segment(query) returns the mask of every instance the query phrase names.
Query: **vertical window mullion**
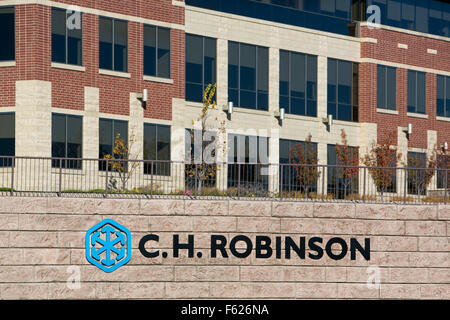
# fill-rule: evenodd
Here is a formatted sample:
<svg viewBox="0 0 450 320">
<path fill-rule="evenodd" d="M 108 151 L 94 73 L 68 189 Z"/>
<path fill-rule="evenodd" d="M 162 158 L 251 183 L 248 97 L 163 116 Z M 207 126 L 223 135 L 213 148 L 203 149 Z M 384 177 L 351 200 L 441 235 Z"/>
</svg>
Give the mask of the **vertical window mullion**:
<svg viewBox="0 0 450 320">
<path fill-rule="evenodd" d="M 308 85 L 308 76 L 307 78 L 308 70 L 308 61 L 307 56 L 308 55 L 304 54 L 304 63 L 305 67 L 304 74 L 304 91 L 305 95 L 304 104 L 304 114 L 307 116 L 308 95 L 307 89 Z"/>
<path fill-rule="evenodd" d="M 115 24 L 115 20 L 113 18 L 111 23 L 112 27 L 112 59 L 112 70 L 115 70 L 115 36 L 114 32 L 115 28 L 114 29 Z"/>
<path fill-rule="evenodd" d="M 258 59 L 259 47 L 257 46 L 255 46 L 255 105 L 256 103 L 255 108 L 256 110 L 260 109 L 258 107 L 258 66 L 259 62 Z"/>
<path fill-rule="evenodd" d="M 238 43 L 238 96 L 237 98 L 238 102 L 238 106 L 240 106 L 241 86 L 240 80 L 241 80 L 240 72 L 241 70 L 241 45 L 242 44 Z"/>
<path fill-rule="evenodd" d="M 202 98 L 203 96 L 203 92 L 205 89 L 205 55 L 205 39 L 206 38 L 202 37 L 202 72 L 201 70 L 202 74 Z"/>
<path fill-rule="evenodd" d="M 64 25 L 65 33 L 65 62 L 67 65 L 68 61 L 68 38 L 67 21 L 67 10 L 65 13 L 65 21 Z"/>
<path fill-rule="evenodd" d="M 291 84 L 292 78 L 291 80 L 292 75 L 291 66 L 291 58 L 292 54 L 293 53 L 289 52 L 288 57 L 288 66 L 289 72 L 288 79 L 289 77 L 288 88 L 288 99 L 289 113 L 293 112 L 292 111 L 291 106 Z"/>
</svg>

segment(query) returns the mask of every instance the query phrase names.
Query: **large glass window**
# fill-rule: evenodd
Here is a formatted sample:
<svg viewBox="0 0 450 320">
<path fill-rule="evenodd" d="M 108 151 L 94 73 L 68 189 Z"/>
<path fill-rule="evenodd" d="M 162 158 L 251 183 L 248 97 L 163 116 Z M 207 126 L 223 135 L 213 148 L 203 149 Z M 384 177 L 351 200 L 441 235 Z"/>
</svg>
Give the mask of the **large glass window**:
<svg viewBox="0 0 450 320">
<path fill-rule="evenodd" d="M 194 35 L 186 34 L 186 72 L 186 101 L 202 102 L 203 91 L 208 85 L 216 83 L 216 39 Z"/>
<path fill-rule="evenodd" d="M 8 61 L 15 60 L 15 24 L 14 7 L 0 7 L 0 61 Z"/>
<path fill-rule="evenodd" d="M 124 72 L 127 72 L 128 68 L 128 23 L 125 21 L 103 17 L 99 17 L 99 64 L 101 69 L 105 69 Z"/>
<path fill-rule="evenodd" d="M 438 75 L 437 78 L 437 100 L 436 104 L 437 110 L 436 109 L 437 116 L 446 117 L 450 117 L 450 77 Z"/>
<path fill-rule="evenodd" d="M 118 134 L 120 135 L 119 138 L 124 140 L 125 144 L 128 145 L 128 123 L 127 121 L 108 119 L 99 119 L 99 158 L 102 159 L 107 155 L 113 155 L 113 148 Z M 99 170 L 106 170 L 106 163 L 102 161 L 99 164 Z"/>
<path fill-rule="evenodd" d="M 233 134 L 228 134 L 228 144 L 229 148 L 228 155 L 228 188 L 235 188 L 239 185 L 243 192 L 257 193 L 259 192 L 264 193 L 268 187 L 268 137 L 249 136 Z"/>
<path fill-rule="evenodd" d="M 396 110 L 396 68 L 378 65 L 377 70 L 377 108 L 384 109 L 392 110 Z"/>
<path fill-rule="evenodd" d="M 78 159 L 82 158 L 82 117 L 78 116 L 61 114 L 52 114 L 52 158 L 69 158 Z M 52 160 L 52 167 L 58 167 L 74 169 L 81 169 L 81 160 L 72 160 L 68 159 L 62 161 L 60 165 L 60 160 Z"/>
<path fill-rule="evenodd" d="M 228 50 L 228 99 L 233 102 L 235 106 L 244 108 L 264 110 L 268 110 L 268 48 L 241 43 L 233 42 L 229 41 Z"/>
<path fill-rule="evenodd" d="M 144 28 L 144 75 L 166 78 L 170 78 L 170 29 L 155 26 L 145 25 Z"/>
<path fill-rule="evenodd" d="M 408 70 L 408 85 L 407 112 L 425 114 L 426 112 L 426 74 L 423 72 Z"/>
<path fill-rule="evenodd" d="M 144 167 L 144 173 L 147 174 L 166 175 L 170 175 L 170 127 L 165 125 L 150 124 L 146 123 L 144 126 L 144 160 L 157 160 L 152 163 L 146 163 Z"/>
<path fill-rule="evenodd" d="M 358 118 L 359 80 L 359 64 L 348 61 L 334 59 L 328 58 L 328 65 L 328 114 L 333 115 L 333 119 L 358 122 Z"/>
<path fill-rule="evenodd" d="M 283 139 L 279 139 L 279 164 L 298 164 L 298 166 L 281 166 L 282 172 L 280 172 L 280 182 L 282 178 L 282 190 L 285 192 L 298 191 L 296 190 L 305 191 L 306 187 L 308 188 L 308 192 L 316 192 L 317 188 L 317 180 L 316 178 L 319 171 L 316 167 L 303 167 L 299 164 L 317 164 L 317 143 Z M 306 169 L 309 176 L 303 175 L 300 181 L 297 172 L 304 169 Z M 299 162 L 300 160 L 296 158 L 297 154 L 302 151 L 304 154 L 304 162 Z M 301 185 L 307 183 L 309 185 Z"/>
<path fill-rule="evenodd" d="M 15 155 L 15 117 L 14 113 L 0 113 L 0 167 L 11 166 L 12 162 L 12 158 L 3 158 L 1 156 L 10 157 Z"/>
<path fill-rule="evenodd" d="M 52 8 L 52 61 L 55 62 L 76 65 L 82 65 L 82 30 L 80 25 L 80 29 L 74 28 L 70 30 L 67 26 L 67 21 L 70 16 L 67 10 Z"/>
<path fill-rule="evenodd" d="M 287 113 L 310 116 L 314 117 L 317 116 L 317 57 L 305 54 L 280 50 L 280 82 L 279 87 L 280 93 L 279 102 L 280 108 L 284 108 Z"/>
<path fill-rule="evenodd" d="M 427 164 L 426 155 L 425 153 L 415 152 L 408 152 L 407 157 L 407 167 L 412 169 L 407 170 L 407 182 L 408 186 L 407 188 L 408 194 L 421 195 L 426 195 L 427 175 L 426 170 L 420 170 L 417 168 L 426 168 Z"/>
<path fill-rule="evenodd" d="M 350 195 L 358 193 L 358 182 L 359 180 L 358 175 L 351 177 L 349 175 L 345 176 L 345 172 L 342 168 L 336 167 L 327 167 L 327 189 L 328 194 L 333 196 L 338 199 L 345 199 Z M 336 149 L 336 145 L 329 144 L 327 147 L 327 161 L 328 165 L 343 165 L 340 160 L 337 154 Z M 353 154 L 359 151 L 353 147 L 349 147 L 351 157 L 353 157 Z"/>
<path fill-rule="evenodd" d="M 438 155 L 437 158 L 437 177 L 436 175 L 437 181 L 437 188 L 450 188 L 450 155 Z"/>
</svg>

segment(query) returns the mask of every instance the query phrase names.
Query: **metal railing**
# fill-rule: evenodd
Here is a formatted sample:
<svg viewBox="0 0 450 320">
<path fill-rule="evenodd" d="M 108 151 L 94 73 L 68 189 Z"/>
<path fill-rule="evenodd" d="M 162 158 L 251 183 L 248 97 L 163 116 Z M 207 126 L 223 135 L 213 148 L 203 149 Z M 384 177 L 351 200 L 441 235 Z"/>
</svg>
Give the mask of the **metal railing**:
<svg viewBox="0 0 450 320">
<path fill-rule="evenodd" d="M 12 157 L 0 156 L 0 196 L 37 196 L 94 197 L 114 197 L 129 198 L 134 197 L 157 198 L 177 197 L 192 199 L 231 198 L 235 199 L 260 200 L 319 201 L 323 202 L 346 201 L 389 203 L 448 204 L 450 193 L 449 185 L 450 175 L 450 168 L 388 168 L 359 166 L 317 165 L 242 163 L 229 163 L 199 164 L 177 161 L 126 160 L 25 157 Z"/>
</svg>

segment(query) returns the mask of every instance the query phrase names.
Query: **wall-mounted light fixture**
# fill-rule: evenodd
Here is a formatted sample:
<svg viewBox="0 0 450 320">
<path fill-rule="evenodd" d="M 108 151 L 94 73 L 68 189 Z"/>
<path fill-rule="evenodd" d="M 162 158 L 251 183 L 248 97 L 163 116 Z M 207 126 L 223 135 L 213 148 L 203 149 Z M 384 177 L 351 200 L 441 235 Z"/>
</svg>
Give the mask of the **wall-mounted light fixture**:
<svg viewBox="0 0 450 320">
<path fill-rule="evenodd" d="M 333 123 L 333 118 L 332 114 L 327 114 L 329 115 L 325 118 L 322 118 L 322 122 L 328 126 L 328 129 L 330 129 Z"/>
<path fill-rule="evenodd" d="M 409 137 L 412 133 L 413 132 L 413 128 L 411 123 L 409 123 L 407 127 L 401 127 L 402 130 L 407 136 L 408 139 Z"/>
<path fill-rule="evenodd" d="M 284 108 L 280 108 L 279 111 L 275 111 L 273 115 L 281 121 L 285 119 L 285 110 Z"/>
<path fill-rule="evenodd" d="M 225 111 L 229 117 L 230 117 L 233 112 L 233 101 L 229 101 L 227 105 L 223 107 L 223 111 Z"/>
<path fill-rule="evenodd" d="M 444 142 L 441 146 L 441 148 L 444 152 L 448 150 L 448 142 Z"/>
<path fill-rule="evenodd" d="M 147 102 L 148 98 L 148 91 L 147 89 L 143 89 L 142 93 L 138 93 L 137 95 L 137 99 L 138 99 L 144 102 Z"/>
</svg>

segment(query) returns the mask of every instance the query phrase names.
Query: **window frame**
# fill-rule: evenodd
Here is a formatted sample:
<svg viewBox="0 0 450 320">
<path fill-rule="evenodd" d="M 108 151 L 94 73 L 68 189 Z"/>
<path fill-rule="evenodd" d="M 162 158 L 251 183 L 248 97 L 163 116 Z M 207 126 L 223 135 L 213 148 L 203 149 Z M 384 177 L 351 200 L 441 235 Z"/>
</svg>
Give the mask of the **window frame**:
<svg viewBox="0 0 450 320">
<path fill-rule="evenodd" d="M 185 48 L 186 53 L 187 51 L 187 41 L 188 37 L 194 37 L 201 38 L 202 42 L 202 70 L 201 75 L 202 81 L 201 85 L 202 87 L 202 91 L 200 97 L 208 84 L 205 81 L 205 40 L 209 39 L 214 41 L 215 45 L 215 70 L 213 78 L 214 80 L 212 84 L 217 83 L 217 39 L 215 38 L 204 36 L 194 34 L 190 34 L 186 33 Z M 200 85 L 200 83 L 188 81 L 187 73 L 185 76 L 185 97 L 186 101 L 195 102 L 203 102 L 196 100 L 188 100 L 188 95 L 186 94 L 188 91 L 188 84 Z M 187 65 L 188 61 L 185 55 L 185 74 L 187 71 Z M 216 95 L 217 91 L 215 94 Z"/>
<path fill-rule="evenodd" d="M 101 143 L 100 139 L 101 135 L 101 121 L 111 121 L 111 130 L 112 142 L 111 149 L 113 149 L 115 144 L 115 138 L 116 138 L 114 134 L 115 130 L 115 123 L 118 122 L 125 123 L 126 125 L 126 142 L 128 145 L 129 139 L 129 121 L 125 120 L 106 118 L 101 117 L 100 119 L 99 117 L 99 131 L 98 129 L 99 134 L 98 139 L 99 137 L 99 160 L 100 158 L 99 165 L 99 171 L 106 171 L 106 161 L 104 161 L 101 154 L 101 148 L 100 150 Z M 111 165 L 108 165 L 108 171 L 112 171 Z M 112 152 L 111 150 L 111 155 L 113 156 Z"/>
<path fill-rule="evenodd" d="M 129 24 L 127 20 L 120 19 L 103 16 L 99 16 L 99 69 L 108 70 L 116 72 L 120 72 L 127 73 L 129 69 L 129 65 L 128 67 L 129 61 Z M 105 68 L 101 68 L 100 65 L 100 59 L 101 61 L 100 52 L 100 41 L 101 43 L 100 26 L 101 20 L 110 20 L 111 22 L 111 28 L 112 26 L 111 33 L 112 36 L 111 41 L 111 48 L 112 50 L 111 55 L 112 53 L 111 60 L 112 64 L 111 65 L 111 69 Z M 126 61 L 124 70 L 119 70 L 115 69 L 115 45 L 116 41 L 115 30 L 115 24 L 117 21 L 120 22 L 124 22 L 126 25 L 127 30 L 126 35 L 127 36 L 126 41 Z"/>
<path fill-rule="evenodd" d="M 12 159 L 8 159 L 8 157 L 12 157 L 11 158 L 15 157 L 16 150 L 15 149 L 16 136 L 15 133 L 16 125 L 15 121 L 16 117 L 15 116 L 15 112 L 1 112 L 0 114 L 0 118 L 3 116 L 12 116 L 14 121 L 12 126 L 13 132 L 13 141 L 14 139 L 13 150 L 12 155 L 4 155 L 0 153 L 0 168 L 9 167 L 13 166 L 13 162 Z M 0 150 L 0 152 L 2 152 L 2 150 Z"/>
<path fill-rule="evenodd" d="M 8 59 L 6 60 L 0 59 L 0 62 L 16 61 L 16 18 L 15 14 L 16 14 L 15 6 L 0 6 L 0 10 L 3 9 L 12 9 L 13 25 L 12 47 L 12 50 L 13 54 L 12 59 Z"/>
<path fill-rule="evenodd" d="M 51 58 L 52 62 L 57 63 L 61 63 L 69 65 L 79 66 L 83 66 L 83 17 L 82 12 L 79 12 L 80 16 L 81 30 L 81 37 L 80 41 L 81 45 L 80 54 L 80 64 L 73 64 L 69 63 L 69 43 L 68 39 L 69 39 L 67 26 L 66 25 L 64 29 L 65 31 L 64 39 L 65 37 L 65 62 L 55 61 L 53 59 L 53 22 L 54 24 L 53 17 L 53 12 L 59 11 L 65 13 L 66 21 L 67 23 L 68 11 L 63 9 L 52 7 L 51 9 L 52 29 L 51 36 L 52 52 L 52 56 Z"/>
<path fill-rule="evenodd" d="M 143 53 L 142 51 L 143 57 L 143 75 L 146 76 L 151 76 L 166 79 L 171 79 L 171 55 L 172 51 L 171 36 L 171 29 L 169 28 L 153 25 L 148 24 L 144 24 L 143 27 Z M 144 48 L 146 47 L 145 44 L 145 29 L 146 27 L 150 27 L 155 28 L 155 62 L 154 60 L 155 66 L 155 73 L 154 75 L 145 73 L 145 52 Z M 160 29 L 167 30 L 169 35 L 168 41 L 169 45 L 168 51 L 169 55 L 168 75 L 167 77 L 159 75 L 158 53 L 159 47 L 159 31 Z"/>
<path fill-rule="evenodd" d="M 151 123 L 144 123 L 143 133 L 143 159 L 145 163 L 144 170 L 144 174 L 148 175 L 152 175 L 171 176 L 171 152 L 172 142 L 171 140 L 172 134 L 170 125 Z M 158 130 L 159 128 L 163 128 L 168 129 L 169 134 L 169 138 L 168 159 L 158 159 L 158 142 L 161 141 L 157 138 L 159 137 Z M 145 150 L 146 142 L 145 128 L 153 126 L 155 127 L 155 138 L 156 142 L 155 146 L 155 150 L 156 159 L 146 159 L 146 154 Z M 149 163 L 146 162 L 154 163 L 156 164 L 156 168 L 149 172 L 148 167 Z M 167 172 L 163 172 L 164 170 L 164 164 L 168 165 L 167 166 Z"/>
<path fill-rule="evenodd" d="M 353 61 L 331 58 L 327 57 L 327 114 L 330 114 L 330 105 L 333 104 L 336 116 L 332 119 L 342 121 L 352 122 L 359 123 L 359 63 Z M 350 94 L 350 120 L 339 118 L 339 62 L 351 63 L 351 72 L 350 85 L 351 89 Z M 336 64 L 335 91 L 335 99 L 334 103 L 329 101 L 329 79 L 330 75 L 328 67 L 333 60 Z M 355 82 L 355 74 L 358 76 Z"/>
<path fill-rule="evenodd" d="M 448 92 L 450 92 L 450 76 L 438 75 L 437 74 L 436 83 L 436 114 L 439 118 L 440 117 L 450 118 L 450 104 L 450 96 L 447 95 Z M 443 90 L 442 94 L 443 98 L 443 114 L 441 113 L 438 114 L 438 109 L 439 91 L 438 93 L 439 87 L 439 82 L 440 78 L 443 82 Z"/>
<path fill-rule="evenodd" d="M 426 115 L 427 113 L 426 106 L 427 108 L 426 101 L 427 97 L 426 88 L 427 83 L 426 78 L 426 73 L 424 72 L 413 70 L 408 70 L 407 75 L 407 112 L 409 113 L 413 113 Z M 419 104 L 418 106 L 419 101 L 418 96 L 418 76 L 423 73 L 424 79 L 424 84 L 423 82 L 424 88 L 424 109 L 423 113 L 418 111 Z M 410 80 L 413 80 L 409 77 L 413 74 L 414 74 L 415 87 L 414 94 L 415 92 L 414 99 L 414 103 L 413 107 L 416 109 L 412 110 L 409 108 L 411 104 L 410 99 L 410 94 L 409 90 L 410 84 Z"/>
<path fill-rule="evenodd" d="M 228 41 L 228 58 L 230 54 L 230 43 L 237 44 L 238 48 L 238 53 L 237 78 L 238 82 L 237 84 L 237 88 L 230 87 L 230 77 L 228 72 L 228 101 L 230 101 L 230 90 L 237 90 L 237 103 L 234 105 L 237 107 L 246 109 L 255 110 L 268 111 L 269 109 L 269 58 L 269 48 L 267 47 L 251 44 L 242 42 L 232 41 Z M 255 48 L 255 55 L 254 59 L 255 63 L 255 108 L 241 106 L 241 89 L 245 92 L 251 92 L 247 89 L 242 89 L 241 82 L 241 45 L 251 46 Z M 267 50 L 267 108 L 263 108 L 259 107 L 259 83 L 258 79 L 260 62 L 259 59 L 259 49 L 263 49 Z M 228 71 L 230 66 L 230 62 L 228 60 Z"/>
<path fill-rule="evenodd" d="M 377 65 L 377 109 L 389 110 L 396 111 L 397 109 L 397 103 L 396 99 L 397 95 L 397 68 L 384 65 Z M 384 101 L 380 105 L 379 96 L 379 90 L 381 89 L 378 84 L 379 84 L 379 73 L 381 70 L 384 74 L 384 81 L 383 85 L 384 95 Z M 394 109 L 390 108 L 389 101 L 389 89 L 392 85 L 394 88 L 395 95 L 394 98 Z M 389 82 L 388 71 L 390 70 L 394 72 L 394 76 L 393 83 Z"/>
<path fill-rule="evenodd" d="M 65 130 L 64 135 L 64 147 L 65 155 L 61 158 L 72 159 L 76 160 L 67 160 L 61 162 L 57 160 L 52 160 L 52 166 L 53 168 L 61 166 L 64 169 L 82 170 L 82 161 L 77 160 L 75 159 L 82 159 L 83 155 L 83 116 L 53 112 L 52 113 L 52 136 L 51 140 L 52 146 L 52 159 L 53 157 L 53 116 L 63 116 L 65 124 L 64 125 Z M 68 118 L 73 118 L 81 120 L 80 121 L 81 137 L 80 146 L 80 157 L 76 158 L 68 157 Z M 75 161 L 76 167 L 68 167 L 67 163 L 70 161 Z"/>
<path fill-rule="evenodd" d="M 280 60 L 280 64 L 279 81 L 281 84 L 281 66 L 282 62 L 281 55 L 283 53 L 288 55 L 288 94 L 287 96 L 279 93 L 279 104 L 281 109 L 281 98 L 284 97 L 288 99 L 288 109 L 284 111 L 289 114 L 293 114 L 300 115 L 291 111 L 292 105 L 291 86 L 293 70 L 292 67 L 292 56 L 295 55 L 303 56 L 305 61 L 304 68 L 304 110 L 304 114 L 299 114 L 304 116 L 313 117 L 317 117 L 317 98 L 318 88 L 317 84 L 318 76 L 318 62 L 317 56 L 305 53 L 291 51 L 285 50 L 280 49 L 279 54 Z M 315 59 L 315 82 L 314 99 L 308 98 L 308 88 L 309 72 L 308 65 L 309 58 Z M 308 102 L 313 101 L 315 102 L 315 111 L 314 115 L 308 115 Z"/>
</svg>

